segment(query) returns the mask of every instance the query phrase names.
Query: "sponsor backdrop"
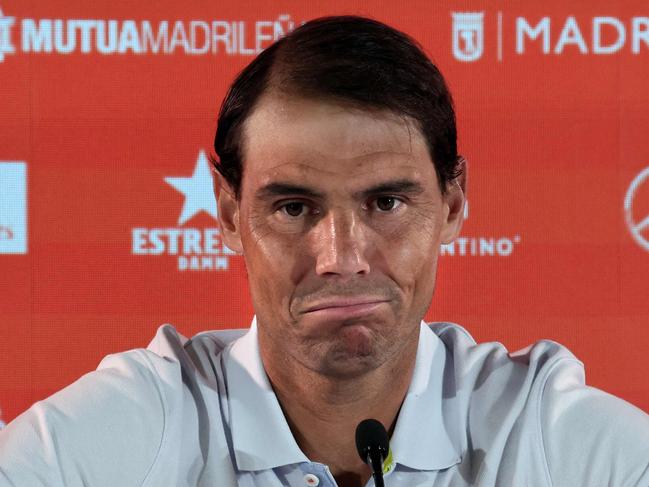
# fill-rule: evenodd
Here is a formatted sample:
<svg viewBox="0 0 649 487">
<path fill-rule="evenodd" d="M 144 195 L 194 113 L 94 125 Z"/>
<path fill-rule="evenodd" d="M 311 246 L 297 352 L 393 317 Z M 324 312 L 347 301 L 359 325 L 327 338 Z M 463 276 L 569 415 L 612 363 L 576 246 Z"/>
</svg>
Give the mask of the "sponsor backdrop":
<svg viewBox="0 0 649 487">
<path fill-rule="evenodd" d="M 513 351 L 545 337 L 565 344 L 585 363 L 588 382 L 649 411 L 649 14 L 647 2 L 461 2 L 331 1 L 326 5 L 300 1 L 176 2 L 27 2 L 0 0 L 0 420 L 6 423 L 32 404 L 95 368 L 104 355 L 148 344 L 159 324 L 171 322 L 187 337 L 201 330 L 247 326 L 253 314 L 243 261 L 223 246 L 217 226 L 209 160 L 219 105 L 233 76 L 271 42 L 307 19 L 334 13 L 368 14 L 402 29 L 418 39 L 446 76 L 456 101 L 461 151 L 469 161 L 469 202 L 461 238 L 443 250 L 436 293 L 426 319 L 454 321 L 466 326 L 478 341 L 501 341 Z"/>
</svg>

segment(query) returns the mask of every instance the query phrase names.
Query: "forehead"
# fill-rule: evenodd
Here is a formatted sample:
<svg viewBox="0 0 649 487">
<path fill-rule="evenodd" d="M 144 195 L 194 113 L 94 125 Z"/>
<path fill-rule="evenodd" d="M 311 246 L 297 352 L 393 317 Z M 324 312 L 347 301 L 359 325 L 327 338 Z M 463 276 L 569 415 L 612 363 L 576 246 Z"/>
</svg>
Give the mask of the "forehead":
<svg viewBox="0 0 649 487">
<path fill-rule="evenodd" d="M 425 183 L 436 184 L 435 171 L 424 139 L 414 122 L 388 111 L 365 110 L 324 100 L 290 97 L 279 94 L 269 94 L 263 96 L 245 124 L 243 134 L 244 193 L 247 185 L 258 186 L 279 179 L 290 179 L 326 187 L 330 184 L 339 186 L 376 180 L 382 177 L 410 177 Z"/>
</svg>

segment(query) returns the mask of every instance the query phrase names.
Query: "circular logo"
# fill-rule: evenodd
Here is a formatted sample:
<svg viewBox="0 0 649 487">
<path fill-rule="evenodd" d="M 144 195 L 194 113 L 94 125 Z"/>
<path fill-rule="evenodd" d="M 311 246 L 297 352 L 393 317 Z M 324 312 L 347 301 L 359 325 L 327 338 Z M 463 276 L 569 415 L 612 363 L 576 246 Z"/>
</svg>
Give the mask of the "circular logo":
<svg viewBox="0 0 649 487">
<path fill-rule="evenodd" d="M 649 193 L 649 166 L 637 175 L 630 185 L 627 191 L 624 202 L 625 217 L 627 225 L 635 241 L 644 249 L 649 251 L 649 232 L 645 232 L 649 227 L 649 213 L 643 215 L 639 218 L 634 217 L 634 202 L 637 202 L 640 194 L 643 190 L 645 194 L 643 200 L 646 200 Z M 646 204 L 644 207 L 646 212 Z"/>
</svg>

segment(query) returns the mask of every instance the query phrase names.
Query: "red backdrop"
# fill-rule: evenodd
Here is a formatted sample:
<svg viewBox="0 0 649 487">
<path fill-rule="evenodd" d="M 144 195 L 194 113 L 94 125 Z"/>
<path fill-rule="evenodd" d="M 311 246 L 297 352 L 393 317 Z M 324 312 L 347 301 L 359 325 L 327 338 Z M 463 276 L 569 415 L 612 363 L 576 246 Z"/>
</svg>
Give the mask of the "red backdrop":
<svg viewBox="0 0 649 487">
<path fill-rule="evenodd" d="M 219 105 L 232 78 L 271 40 L 301 22 L 321 15 L 349 13 L 373 16 L 407 32 L 419 40 L 447 78 L 456 102 L 461 151 L 469 161 L 469 206 L 461 239 L 441 257 L 437 291 L 426 319 L 455 321 L 467 327 L 478 341 L 501 341 L 513 350 L 547 337 L 568 346 L 586 365 L 588 382 L 649 411 L 649 218 L 649 24 L 647 2 L 536 2 L 365 2 L 333 1 L 316 8 L 303 1 L 172 2 L 0 1 L 0 419 L 6 423 L 30 405 L 95 368 L 104 355 L 146 345 L 159 325 L 170 321 L 187 337 L 201 330 L 248 326 L 253 313 L 241 258 L 228 254 L 220 243 L 203 155 L 210 153 Z"/>
</svg>

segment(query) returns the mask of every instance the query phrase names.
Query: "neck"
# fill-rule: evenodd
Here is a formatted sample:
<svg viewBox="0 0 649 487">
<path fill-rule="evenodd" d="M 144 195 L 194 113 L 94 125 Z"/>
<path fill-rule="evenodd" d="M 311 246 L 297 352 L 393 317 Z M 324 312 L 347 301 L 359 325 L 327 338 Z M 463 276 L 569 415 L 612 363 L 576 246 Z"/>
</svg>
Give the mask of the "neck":
<svg viewBox="0 0 649 487">
<path fill-rule="evenodd" d="M 327 465 L 340 486 L 364 486 L 371 475 L 371 469 L 360 460 L 355 445 L 355 428 L 363 419 L 372 418 L 379 420 L 391 436 L 401 406 L 407 392 L 414 367 L 418 340 L 418 331 L 413 340 L 406 344 L 395 360 L 387 360 L 377 368 L 359 376 L 351 378 L 330 377 L 305 367 L 297 361 L 264 354 L 262 350 L 273 350 L 275 347 L 264 347 L 262 335 L 260 335 L 260 347 L 265 368 L 294 437 L 309 460 Z"/>
</svg>

